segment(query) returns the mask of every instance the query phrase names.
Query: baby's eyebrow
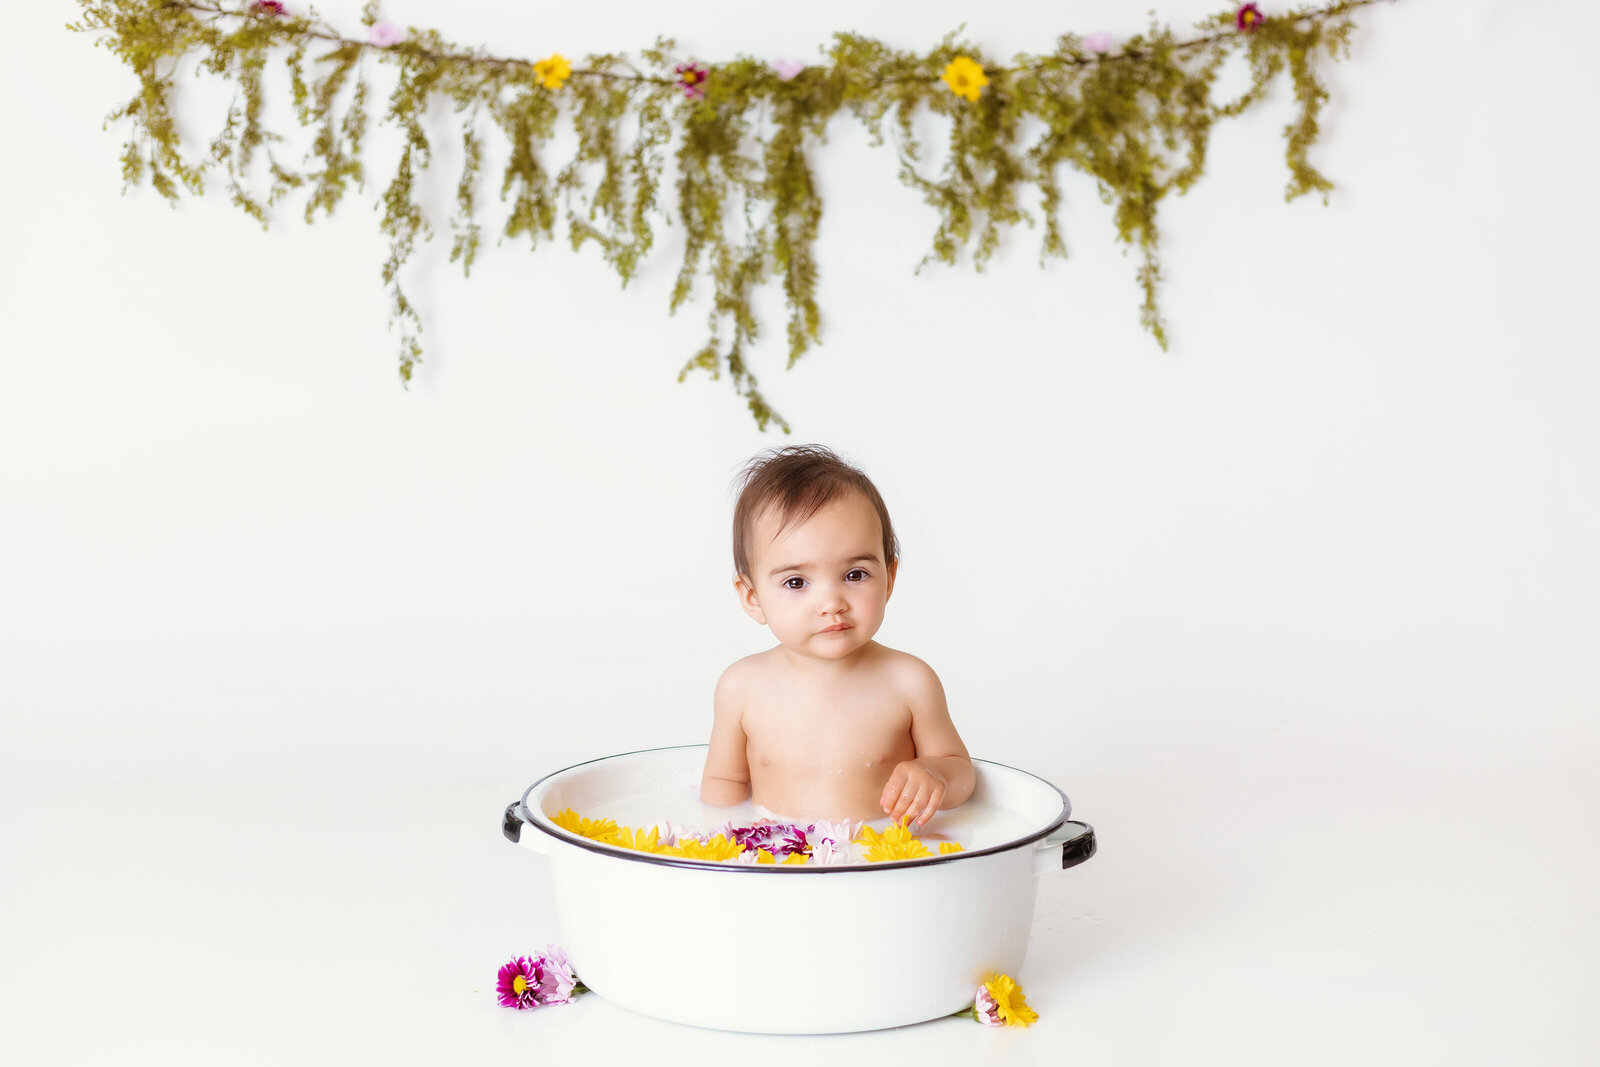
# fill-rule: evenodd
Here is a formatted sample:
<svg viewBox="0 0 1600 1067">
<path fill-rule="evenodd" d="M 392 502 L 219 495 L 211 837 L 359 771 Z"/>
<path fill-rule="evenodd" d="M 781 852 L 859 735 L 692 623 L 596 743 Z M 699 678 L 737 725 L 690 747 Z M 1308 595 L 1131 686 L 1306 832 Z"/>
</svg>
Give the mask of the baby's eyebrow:
<svg viewBox="0 0 1600 1067">
<path fill-rule="evenodd" d="M 773 568 L 769 573 L 770 578 L 787 571 L 803 571 L 813 566 L 809 561 L 785 565 Z M 846 566 L 864 562 L 877 563 L 881 557 L 875 553 L 863 553 L 850 558 L 844 561 Z"/>
</svg>

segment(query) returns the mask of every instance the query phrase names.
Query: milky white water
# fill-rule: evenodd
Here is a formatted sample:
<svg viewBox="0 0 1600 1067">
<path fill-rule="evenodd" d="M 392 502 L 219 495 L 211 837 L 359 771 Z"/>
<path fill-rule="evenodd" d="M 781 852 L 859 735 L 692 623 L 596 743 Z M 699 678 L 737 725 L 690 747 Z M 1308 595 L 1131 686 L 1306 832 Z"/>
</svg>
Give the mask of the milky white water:
<svg viewBox="0 0 1600 1067">
<path fill-rule="evenodd" d="M 579 810 L 580 815 L 594 819 L 612 819 L 623 827 L 647 829 L 663 819 L 695 833 L 714 832 L 730 821 L 734 826 L 750 826 L 764 817 L 805 826 L 814 820 L 775 815 L 747 801 L 735 806 L 714 806 L 702 803 L 696 787 L 678 786 L 648 791 L 595 803 Z M 958 842 L 969 851 L 1008 843 L 1042 826 L 1018 812 L 977 801 L 971 801 L 957 808 L 936 813 L 923 827 L 910 829 L 937 856 L 940 844 L 947 841 Z M 862 863 L 860 846 L 842 844 L 847 859 Z M 887 816 L 866 823 L 880 832 L 891 824 Z"/>
</svg>

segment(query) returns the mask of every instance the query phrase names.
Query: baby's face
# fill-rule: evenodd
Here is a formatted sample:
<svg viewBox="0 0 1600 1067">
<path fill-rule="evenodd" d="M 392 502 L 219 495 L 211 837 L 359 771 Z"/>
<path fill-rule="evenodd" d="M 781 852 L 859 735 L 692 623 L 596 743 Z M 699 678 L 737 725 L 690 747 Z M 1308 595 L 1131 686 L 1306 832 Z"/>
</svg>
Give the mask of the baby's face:
<svg viewBox="0 0 1600 1067">
<path fill-rule="evenodd" d="M 896 567 L 884 559 L 882 528 L 876 511 L 862 495 L 851 492 L 829 503 L 808 519 L 780 531 L 777 517 L 767 513 L 758 515 L 752 530 L 751 574 L 737 581 L 743 607 L 755 620 L 768 626 L 781 644 L 794 653 L 830 661 L 847 658 L 867 644 L 881 626 Z"/>
</svg>

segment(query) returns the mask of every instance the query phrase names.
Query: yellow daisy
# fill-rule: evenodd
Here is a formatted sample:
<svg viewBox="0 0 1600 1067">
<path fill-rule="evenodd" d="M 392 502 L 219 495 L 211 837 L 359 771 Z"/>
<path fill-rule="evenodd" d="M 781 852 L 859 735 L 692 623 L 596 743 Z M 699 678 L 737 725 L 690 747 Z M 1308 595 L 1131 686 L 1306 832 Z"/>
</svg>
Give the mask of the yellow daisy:
<svg viewBox="0 0 1600 1067">
<path fill-rule="evenodd" d="M 699 860 L 707 860 L 720 862 L 734 859 L 744 851 L 742 845 L 722 835 L 714 835 L 706 843 L 694 838 L 686 838 L 676 846 L 661 849 L 659 854 Z"/>
<path fill-rule="evenodd" d="M 919 838 L 911 837 L 901 840 L 891 840 L 888 833 L 879 837 L 877 841 L 866 849 L 865 858 L 868 862 L 879 862 L 905 860 L 929 857 L 933 855 Z"/>
<path fill-rule="evenodd" d="M 616 843 L 621 828 L 611 819 L 595 820 L 580 816 L 575 810 L 568 808 L 551 817 L 551 821 L 557 826 L 579 836 L 608 843 Z"/>
<path fill-rule="evenodd" d="M 964 846 L 956 842 L 944 842 L 940 844 L 939 851 L 941 855 L 945 855 L 964 851 Z"/>
<path fill-rule="evenodd" d="M 620 828 L 613 843 L 625 848 L 653 854 L 663 851 L 663 847 L 659 843 L 659 827 L 652 826 L 648 832 L 642 829 Z"/>
<path fill-rule="evenodd" d="M 990 83 L 979 64 L 967 56 L 957 56 L 945 69 L 942 79 L 953 93 L 975 103 L 978 99 L 982 88 Z"/>
<path fill-rule="evenodd" d="M 1038 1020 L 1038 1014 L 1027 1005 L 1021 989 L 1013 979 L 1005 975 L 991 973 L 985 976 L 984 987 L 995 1002 L 1001 1021 L 1007 1026 L 1027 1026 Z"/>
<path fill-rule="evenodd" d="M 534 72 L 541 80 L 543 87 L 549 90 L 559 90 L 571 73 L 570 63 L 558 53 L 534 64 Z"/>
</svg>

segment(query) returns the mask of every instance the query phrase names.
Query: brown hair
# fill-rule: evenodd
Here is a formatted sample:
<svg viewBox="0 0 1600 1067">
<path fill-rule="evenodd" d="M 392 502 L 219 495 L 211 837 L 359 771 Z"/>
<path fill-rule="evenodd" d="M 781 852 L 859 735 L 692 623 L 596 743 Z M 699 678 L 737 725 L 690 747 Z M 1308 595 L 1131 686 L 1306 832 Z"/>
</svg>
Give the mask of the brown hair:
<svg viewBox="0 0 1600 1067">
<path fill-rule="evenodd" d="M 881 524 L 886 565 L 898 559 L 899 547 L 885 503 L 867 475 L 822 445 L 798 445 L 760 453 L 748 462 L 738 478 L 739 493 L 733 516 L 733 551 L 736 574 L 748 577 L 750 562 L 749 534 L 758 516 L 768 509 L 774 509 L 782 529 L 811 518 L 818 510 L 847 493 L 858 492 L 875 508 Z"/>
</svg>

